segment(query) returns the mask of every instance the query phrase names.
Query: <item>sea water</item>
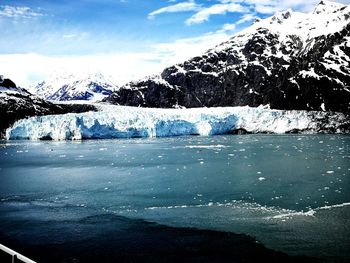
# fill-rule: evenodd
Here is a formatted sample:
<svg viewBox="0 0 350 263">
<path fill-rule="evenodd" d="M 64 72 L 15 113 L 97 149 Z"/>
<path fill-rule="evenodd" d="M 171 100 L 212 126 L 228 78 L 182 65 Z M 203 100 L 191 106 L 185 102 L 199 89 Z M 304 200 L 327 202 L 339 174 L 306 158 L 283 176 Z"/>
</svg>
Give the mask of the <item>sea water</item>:
<svg viewBox="0 0 350 263">
<path fill-rule="evenodd" d="M 74 229 L 65 226 L 69 222 L 86 217 L 107 214 L 140 219 L 176 227 L 190 227 L 248 234 L 269 248 L 282 251 L 292 255 L 304 255 L 335 259 L 350 260 L 350 148 L 350 137 L 345 135 L 245 135 L 241 136 L 183 137 L 140 139 L 99 140 L 64 142 L 3 141 L 0 145 L 0 233 L 24 240 L 39 240 L 50 234 L 42 232 L 43 227 L 25 228 L 23 224 L 37 222 L 49 229 L 50 222 L 58 222 L 62 227 L 62 236 L 74 235 Z"/>
</svg>

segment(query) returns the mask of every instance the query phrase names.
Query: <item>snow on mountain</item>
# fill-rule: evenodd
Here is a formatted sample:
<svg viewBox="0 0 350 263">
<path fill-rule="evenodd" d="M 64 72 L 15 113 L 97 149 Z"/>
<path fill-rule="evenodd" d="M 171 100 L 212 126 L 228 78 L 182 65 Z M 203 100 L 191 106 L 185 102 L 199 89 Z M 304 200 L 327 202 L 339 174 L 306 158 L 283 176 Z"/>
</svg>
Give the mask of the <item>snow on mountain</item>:
<svg viewBox="0 0 350 263">
<path fill-rule="evenodd" d="M 316 14 L 330 14 L 334 13 L 338 10 L 344 7 L 344 5 L 340 3 L 323 0 L 315 7 L 314 12 Z"/>
<path fill-rule="evenodd" d="M 48 103 L 38 97 L 34 96 L 24 89 L 17 87 L 15 83 L 11 80 L 0 76 L 0 138 L 2 138 L 4 130 L 10 126 L 16 120 L 30 116 L 53 113 L 55 106 Z"/>
<path fill-rule="evenodd" d="M 185 107 L 250 106 L 254 107 L 268 104 L 275 109 L 298 110 L 323 110 L 350 113 L 350 6 L 322 0 L 311 13 L 294 12 L 290 10 L 279 12 L 268 18 L 257 21 L 250 27 L 235 35 L 227 41 L 209 50 L 204 54 L 179 64 L 167 68 L 158 76 L 147 78 L 127 84 L 109 96 L 104 100 L 115 104 L 122 105 L 165 108 L 181 106 Z"/>
<path fill-rule="evenodd" d="M 236 107 L 212 108 L 182 109 L 162 109 L 104 105 L 100 112 L 94 112 L 34 117 L 17 121 L 13 126 L 6 131 L 6 138 L 10 140 L 15 139 L 46 140 L 70 140 L 112 138 L 157 137 L 188 135 L 205 135 L 230 134 L 242 131 L 277 133 L 300 132 L 310 133 L 315 132 L 349 132 L 350 119 L 343 114 L 337 113 L 302 111 L 291 111 L 271 110 L 266 108 Z"/>
<path fill-rule="evenodd" d="M 3 98 L 16 94 L 29 95 L 31 94 L 26 90 L 16 86 L 16 84 L 11 80 L 3 77 L 5 76 L 1 75 L 0 76 L 0 97 Z"/>
<path fill-rule="evenodd" d="M 109 80 L 108 80 L 101 74 L 86 74 L 78 75 L 69 74 L 62 76 L 52 76 L 47 80 L 42 82 L 31 88 L 32 92 L 42 98 L 47 100 L 58 101 L 85 100 L 95 101 L 99 101 L 109 95 L 118 88 L 117 86 Z"/>
<path fill-rule="evenodd" d="M 326 1 L 321 1 L 311 13 L 307 13 L 295 12 L 290 9 L 282 12 L 278 12 L 270 17 L 253 24 L 251 27 L 237 34 L 238 39 L 245 41 L 244 38 L 249 38 L 260 28 L 264 28 L 268 29 L 270 33 L 276 34 L 280 43 L 285 44 L 292 40 L 290 36 L 298 36 L 303 42 L 307 42 L 311 41 L 311 44 L 316 44 L 312 40 L 317 37 L 332 34 L 338 32 L 348 25 L 349 21 L 347 15 L 349 12 L 349 6 L 337 3 Z M 312 45 L 305 45 L 304 48 L 311 48 Z"/>
<path fill-rule="evenodd" d="M 17 120 L 31 116 L 54 114 L 61 114 L 69 112 L 82 112 L 97 109 L 92 105 L 78 105 L 74 104 L 68 105 L 60 105 L 51 103 L 46 101 L 42 99 L 37 96 L 33 95 L 26 90 L 17 86 L 12 80 L 4 78 L 1 74 L 0 77 L 0 138 L 3 138 L 5 129 L 7 128 Z"/>
</svg>

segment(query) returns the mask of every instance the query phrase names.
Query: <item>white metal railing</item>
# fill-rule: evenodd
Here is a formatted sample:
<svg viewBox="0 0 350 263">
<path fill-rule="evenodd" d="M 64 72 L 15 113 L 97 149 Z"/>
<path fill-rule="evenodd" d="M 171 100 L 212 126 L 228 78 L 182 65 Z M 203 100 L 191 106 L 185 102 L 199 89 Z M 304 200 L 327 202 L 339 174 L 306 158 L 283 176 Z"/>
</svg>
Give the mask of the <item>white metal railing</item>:
<svg viewBox="0 0 350 263">
<path fill-rule="evenodd" d="M 14 263 L 17 258 L 23 262 L 28 263 L 36 263 L 36 262 L 28 258 L 13 250 L 1 244 L 0 245 L 0 249 L 9 254 L 12 256 L 12 263 Z"/>
</svg>

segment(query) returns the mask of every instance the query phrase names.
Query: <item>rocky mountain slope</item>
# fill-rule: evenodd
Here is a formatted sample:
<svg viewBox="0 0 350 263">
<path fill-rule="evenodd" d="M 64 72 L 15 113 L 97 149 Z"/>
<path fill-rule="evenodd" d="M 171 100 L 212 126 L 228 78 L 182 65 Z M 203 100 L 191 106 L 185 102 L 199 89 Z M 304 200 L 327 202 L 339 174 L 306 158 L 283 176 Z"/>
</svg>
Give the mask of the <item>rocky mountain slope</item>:
<svg viewBox="0 0 350 263">
<path fill-rule="evenodd" d="M 183 63 L 166 68 L 160 75 L 147 78 L 127 84 L 111 94 L 104 100 L 114 104 L 134 106 L 153 107 L 208 107 L 249 105 L 254 107 L 269 104 L 271 108 L 280 109 L 336 111 L 346 113 L 350 113 L 350 6 L 326 1 L 321 1 L 311 13 L 300 13 L 289 10 L 277 13 L 273 16 L 256 22 L 250 27 L 234 36 L 226 42 L 208 51 L 202 56 L 195 57 Z"/>
<path fill-rule="evenodd" d="M 101 74 L 84 74 L 78 75 L 72 74 L 68 74 L 63 76 L 52 76 L 48 79 L 42 82 L 31 88 L 32 93 L 44 99 L 49 100 L 59 101 L 82 100 L 98 101 L 111 94 L 115 90 L 117 89 L 117 86 L 109 80 L 108 80 Z"/>
<path fill-rule="evenodd" d="M 75 104 L 60 104 L 60 105 L 51 103 L 44 100 L 38 97 L 33 95 L 26 90 L 16 86 L 14 82 L 9 79 L 7 79 L 0 75 L 0 138 L 4 137 L 4 132 L 6 128 L 7 128 L 17 120 L 27 117 L 32 116 L 54 114 L 61 114 L 71 112 L 78 112 L 93 111 L 97 109 L 91 105 Z"/>
</svg>

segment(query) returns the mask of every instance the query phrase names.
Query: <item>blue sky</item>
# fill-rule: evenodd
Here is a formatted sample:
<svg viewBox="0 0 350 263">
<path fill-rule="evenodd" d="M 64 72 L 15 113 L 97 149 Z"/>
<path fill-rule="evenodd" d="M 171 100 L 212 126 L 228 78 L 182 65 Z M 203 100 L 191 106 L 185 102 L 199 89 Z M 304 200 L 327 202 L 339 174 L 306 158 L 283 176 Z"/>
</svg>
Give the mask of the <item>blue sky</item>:
<svg viewBox="0 0 350 263">
<path fill-rule="evenodd" d="M 205 50 L 223 41 L 236 32 L 250 25 L 256 17 L 267 17 L 279 10 L 291 8 L 297 11 L 308 12 L 320 1 L 318 0 L 169 0 L 32 0 L 0 0 L 0 74 L 8 75 L 23 86 L 30 84 L 45 78 L 53 72 L 76 71 L 98 71 L 113 76 L 119 83 L 140 76 L 157 72 L 163 67 L 172 63 L 180 61 Z M 350 3 L 350 0 L 337 0 L 344 3 Z"/>
<path fill-rule="evenodd" d="M 47 0 L 33 1 L 23 0 L 21 1 L 1 1 L 2 7 L 12 7 L 14 12 L 20 12 L 14 8 L 26 7 L 31 9 L 16 17 L 10 15 L 1 17 L 0 27 L 3 37 L 0 43 L 1 53 L 22 53 L 33 52 L 48 55 L 82 55 L 100 53 L 139 51 L 144 51 L 153 44 L 163 42 L 172 42 L 178 39 L 196 36 L 217 30 L 224 24 L 239 20 L 243 13 L 233 12 L 223 15 L 217 15 L 210 17 L 210 21 L 194 24 L 185 23 L 188 19 L 202 8 L 207 8 L 213 5 L 218 1 L 197 1 L 173 2 L 158 0 L 109 0 L 51 1 Z M 179 12 L 159 12 L 159 14 L 151 15 L 154 11 L 173 6 L 180 6 Z M 15 44 L 20 39 L 21 45 Z M 180 8 L 184 2 L 184 8 Z"/>
</svg>

